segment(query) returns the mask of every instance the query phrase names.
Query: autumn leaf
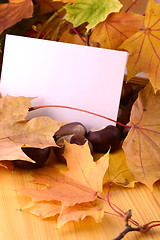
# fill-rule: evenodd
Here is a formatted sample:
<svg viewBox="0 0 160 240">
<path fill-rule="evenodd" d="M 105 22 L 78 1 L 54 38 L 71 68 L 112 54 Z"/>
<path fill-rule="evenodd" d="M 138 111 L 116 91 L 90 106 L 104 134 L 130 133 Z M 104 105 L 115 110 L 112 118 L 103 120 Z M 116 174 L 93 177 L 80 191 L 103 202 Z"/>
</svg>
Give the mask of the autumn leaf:
<svg viewBox="0 0 160 240">
<path fill-rule="evenodd" d="M 133 188 L 135 184 L 135 182 L 137 182 L 133 177 L 127 166 L 126 157 L 124 152 L 122 148 L 121 148 L 116 151 L 112 153 L 109 154 L 109 166 L 104 178 L 104 183 L 112 182 L 116 184 L 120 185 L 124 187 L 131 187 Z"/>
<path fill-rule="evenodd" d="M 70 221 L 78 221 L 83 219 L 87 216 L 92 216 L 96 222 L 100 222 L 104 214 L 104 211 L 101 204 L 99 199 L 96 199 L 98 193 L 101 193 L 102 189 L 102 182 L 104 174 L 108 165 L 108 154 L 105 154 L 98 162 L 94 162 L 89 150 L 88 143 L 82 146 L 80 146 L 73 144 L 72 145 L 66 142 L 64 156 L 67 160 L 67 168 L 64 167 L 64 165 L 56 165 L 33 171 L 34 183 L 44 184 L 47 185 L 47 189 L 24 189 L 20 190 L 23 194 L 30 196 L 33 200 L 25 207 L 21 210 L 26 211 L 41 217 L 41 218 L 45 218 L 53 216 L 59 214 L 57 222 L 57 227 L 60 228 L 66 223 Z M 61 206 L 60 201 L 62 204 Z"/>
<path fill-rule="evenodd" d="M 58 10 L 62 8 L 65 2 L 63 1 L 57 0 L 59 1 L 53 0 L 54 1 L 46 0 L 45 1 L 43 0 L 44 1 L 35 0 L 39 7 L 39 13 L 41 14 L 50 13 L 48 12 L 53 12 L 53 8 L 54 9 Z"/>
<path fill-rule="evenodd" d="M 32 161 L 22 150 L 21 148 L 31 146 L 29 147 L 44 148 L 50 146 L 56 146 L 53 137 L 54 134 L 64 123 L 56 121 L 48 117 L 40 117 L 34 118 L 29 121 L 24 121 L 27 114 L 29 107 L 31 107 L 31 100 L 34 98 L 16 97 L 12 97 L 8 95 L 5 97 L 0 99 L 0 156 L 0 160 L 17 160 L 17 159 L 21 160 Z"/>
<path fill-rule="evenodd" d="M 160 179 L 160 90 L 155 95 L 153 89 L 150 84 L 142 90 L 141 90 L 138 98 L 134 104 L 131 113 L 130 122 L 132 127 L 129 132 L 123 144 L 123 148 L 125 152 L 127 160 L 127 164 L 131 173 L 132 173 L 135 179 L 147 185 L 151 189 L 154 182 Z"/>
<path fill-rule="evenodd" d="M 4 125 L 11 125 L 17 122 L 24 121 L 27 115 L 28 111 L 28 109 L 32 106 L 31 101 L 31 100 L 35 99 L 30 97 L 29 98 L 23 97 L 14 97 L 7 95 L 3 98 L 0 98 L 0 122 L 1 126 Z"/>
<path fill-rule="evenodd" d="M 19 190 L 24 194 L 32 197 L 32 201 L 50 201 L 54 200 L 62 202 L 62 209 L 65 209 L 67 207 L 86 202 L 93 201 L 96 199 L 98 194 L 102 192 L 102 184 L 104 175 L 106 170 L 108 166 L 108 154 L 105 154 L 98 162 L 94 162 L 87 142 L 81 146 L 74 144 L 70 144 L 66 142 L 64 156 L 67 162 L 67 169 L 63 170 L 57 169 L 55 165 L 37 170 L 33 172 L 34 183 L 43 184 L 47 186 L 45 189 L 25 189 Z"/>
<path fill-rule="evenodd" d="M 39 6 L 39 10 L 40 14 L 44 14 L 46 13 L 53 12 L 55 10 L 59 10 L 65 5 L 63 4 L 70 3 L 74 3 L 77 1 L 75 0 L 51 0 L 53 1 L 49 0 L 42 0 L 44 1 L 35 0 L 35 1 L 38 5 Z"/>
<path fill-rule="evenodd" d="M 30 202 L 28 205 L 21 209 L 22 211 L 26 211 L 31 213 L 37 216 L 38 216 L 43 219 L 60 214 L 62 208 L 60 203 L 57 201 L 36 201 L 38 202 L 34 201 L 36 202 Z"/>
<path fill-rule="evenodd" d="M 139 31 L 124 42 L 120 47 L 120 49 L 122 49 L 127 50 L 130 54 L 128 59 L 127 68 L 127 78 L 129 79 L 136 75 L 139 72 L 143 72 L 147 74 L 152 85 L 155 91 L 155 92 L 160 89 L 160 50 L 159 46 L 160 40 L 160 2 L 159 4 L 157 3 L 153 0 L 149 0 L 146 11 L 144 21 L 144 25 L 141 29 L 140 31 Z"/>
<path fill-rule="evenodd" d="M 57 1 L 65 3 L 75 3 L 77 1 L 75 0 L 53 0 L 56 2 Z"/>
<path fill-rule="evenodd" d="M 70 28 L 69 28 L 64 32 L 62 34 L 59 39 L 60 42 L 72 43 L 80 45 L 84 45 L 86 43 L 84 43 L 86 39 L 86 23 L 85 23 L 81 25 L 75 29 L 79 34 L 79 35 L 76 33 Z M 80 34 L 81 38 L 79 36 Z M 84 41 L 81 40 L 83 39 Z"/>
<path fill-rule="evenodd" d="M 117 0 L 77 0 L 76 3 L 73 4 L 65 7 L 65 8 L 67 11 L 65 18 L 74 25 L 75 28 L 83 23 L 87 22 L 89 23 L 87 26 L 87 31 L 92 28 L 96 26 L 99 22 L 104 21 L 108 15 L 112 12 L 116 12 L 119 11 L 122 6 L 120 2 Z"/>
<path fill-rule="evenodd" d="M 20 210 L 25 211 L 26 211 L 31 213 L 42 218 L 43 219 L 54 216 L 58 214 L 59 214 L 57 221 L 57 228 L 61 228 L 64 224 L 70 221 L 75 221 L 77 222 L 84 219 L 87 215 L 93 217 L 96 222 L 100 222 L 102 219 L 104 215 L 104 211 L 105 210 L 101 209 L 100 200 L 99 202 L 98 199 L 94 201 L 86 203 L 78 204 L 68 207 L 63 210 L 59 202 L 53 201 L 47 201 L 31 202 L 25 207 Z"/>
<path fill-rule="evenodd" d="M 90 38 L 90 42 L 99 42 L 103 48 L 111 49 L 115 49 L 121 45 L 124 41 L 135 33 L 140 29 L 140 26 L 142 26 L 144 17 L 142 15 L 131 13 L 133 12 L 126 13 L 121 12 L 117 13 L 111 13 L 104 22 L 99 23 L 95 28 Z"/>
<path fill-rule="evenodd" d="M 33 5 L 32 0 L 9 0 L 9 3 L 6 3 L 0 4 L 0 33 L 1 33 L 6 29 L 20 21 L 24 18 L 27 18 L 32 17 L 33 11 Z"/>
<path fill-rule="evenodd" d="M 58 218 L 57 223 L 57 228 L 61 228 L 64 224 L 70 221 L 75 221 L 77 222 L 84 219 L 87 216 L 91 216 L 97 223 L 101 221 L 104 215 L 104 211 L 105 210 L 101 209 L 98 199 L 92 202 L 85 203 L 79 204 L 74 205 L 74 206 L 66 208 L 62 211 Z"/>
<path fill-rule="evenodd" d="M 71 34 L 70 29 L 67 30 L 63 33 L 62 34 L 59 40 L 59 42 L 72 43 L 80 45 L 84 45 L 84 41 L 83 43 L 82 41 L 78 35 L 74 33 L 72 33 Z M 84 40 L 85 42 L 85 39 Z"/>
</svg>

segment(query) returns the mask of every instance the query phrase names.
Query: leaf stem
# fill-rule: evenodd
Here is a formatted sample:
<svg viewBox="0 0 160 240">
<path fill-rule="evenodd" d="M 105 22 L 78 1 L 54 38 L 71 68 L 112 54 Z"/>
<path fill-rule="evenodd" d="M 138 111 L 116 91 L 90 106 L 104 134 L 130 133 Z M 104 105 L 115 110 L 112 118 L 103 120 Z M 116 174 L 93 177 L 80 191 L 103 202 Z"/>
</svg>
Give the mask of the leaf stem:
<svg viewBox="0 0 160 240">
<path fill-rule="evenodd" d="M 113 216 L 120 217 L 122 216 L 109 212 L 105 211 L 104 212 L 105 214 L 109 214 Z"/>
<path fill-rule="evenodd" d="M 131 9 L 134 4 L 137 4 L 135 3 L 139 0 L 134 0 L 134 2 L 129 6 L 125 12 L 127 12 Z"/>
<path fill-rule="evenodd" d="M 96 197 L 102 200 L 107 202 L 112 210 L 116 213 L 116 215 L 120 216 L 118 217 L 123 217 L 124 213 L 119 207 L 114 204 L 110 202 L 109 197 L 109 196 L 111 189 L 111 185 L 110 185 L 107 195 L 107 199 L 106 199 L 102 197 L 98 196 Z M 116 208 L 120 211 L 118 211 L 114 208 Z"/>
<path fill-rule="evenodd" d="M 160 221 L 152 221 L 144 225 L 141 227 L 141 230 L 142 232 L 148 232 L 152 228 L 157 226 L 160 226 Z M 153 225 L 150 225 L 150 224 L 153 224 Z M 154 224 L 153 224 L 154 223 Z"/>
<path fill-rule="evenodd" d="M 112 215 L 117 216 L 124 218 L 125 216 L 125 212 L 118 207 L 118 206 L 111 202 L 110 201 L 110 197 L 109 197 L 111 189 L 111 185 L 110 185 L 107 195 L 107 200 L 106 199 L 99 196 L 97 196 L 98 198 L 102 200 L 107 201 L 109 205 L 111 208 L 116 214 L 113 213 Z M 130 217 L 128 220 L 129 222 L 138 227 L 139 227 L 139 223 L 138 222 L 134 220 Z M 115 209 L 116 207 L 117 209 L 117 210 Z M 110 212 L 109 214 L 111 214 Z"/>
<path fill-rule="evenodd" d="M 40 106 L 36 106 L 29 108 L 29 111 L 37 110 L 38 109 L 50 107 L 57 108 L 63 108 L 73 110 L 82 112 L 93 115 L 98 117 L 103 118 L 105 119 L 113 122 L 126 128 L 131 128 L 131 126 L 128 126 L 116 121 L 112 119 L 107 117 L 100 114 L 99 114 L 86 110 L 73 107 L 58 105 L 44 105 Z"/>
<path fill-rule="evenodd" d="M 110 208 L 111 206 L 112 210 L 118 214 L 119 214 L 119 216 L 123 217 L 124 213 L 123 210 L 122 210 L 117 206 L 114 204 L 110 202 L 110 198 L 111 184 L 110 186 L 107 194 L 107 198 Z M 114 208 L 116 207 L 120 212 L 119 212 Z M 114 206 L 114 207 L 113 208 L 113 206 Z"/>
</svg>

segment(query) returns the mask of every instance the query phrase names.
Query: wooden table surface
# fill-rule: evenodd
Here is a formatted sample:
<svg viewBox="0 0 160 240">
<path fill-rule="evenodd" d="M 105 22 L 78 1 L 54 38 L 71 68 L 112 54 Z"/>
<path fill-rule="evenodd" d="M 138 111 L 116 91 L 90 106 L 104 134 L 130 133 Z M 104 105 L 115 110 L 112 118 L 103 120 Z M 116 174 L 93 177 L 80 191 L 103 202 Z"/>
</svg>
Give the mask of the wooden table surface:
<svg viewBox="0 0 160 240">
<path fill-rule="evenodd" d="M 91 217 L 87 217 L 82 221 L 78 223 L 72 222 L 65 224 L 59 231 L 56 227 L 56 217 L 50 218 L 43 220 L 38 217 L 26 212 L 22 212 L 18 210 L 26 205 L 30 201 L 29 197 L 23 195 L 15 190 L 24 187 L 33 187 L 33 183 L 28 181 L 32 179 L 29 171 L 19 170 L 14 170 L 13 172 L 1 167 L 0 172 L 0 240 L 54 240 L 52 239 L 61 240 L 111 240 L 117 236 L 124 228 L 124 220 L 118 217 L 113 216 L 109 214 L 105 215 L 101 223 L 95 223 Z M 135 189 L 127 189 L 117 186 L 113 186 L 111 194 L 111 201 L 113 202 L 125 211 L 132 208 L 133 215 L 133 219 L 137 221 L 141 224 L 143 224 L 153 220 L 160 220 L 160 181 L 154 184 L 154 189 L 153 193 L 143 185 L 137 183 Z M 124 240 L 156 240 L 160 239 L 160 227 L 158 227 L 145 234 L 137 232 L 132 232 L 125 236 Z"/>
</svg>

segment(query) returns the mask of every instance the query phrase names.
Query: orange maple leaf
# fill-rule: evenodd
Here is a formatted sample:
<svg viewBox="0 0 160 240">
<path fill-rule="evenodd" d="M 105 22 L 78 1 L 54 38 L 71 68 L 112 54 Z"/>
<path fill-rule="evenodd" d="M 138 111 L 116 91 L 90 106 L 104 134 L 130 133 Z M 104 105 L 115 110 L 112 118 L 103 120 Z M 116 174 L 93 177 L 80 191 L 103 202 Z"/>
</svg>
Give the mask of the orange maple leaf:
<svg viewBox="0 0 160 240">
<path fill-rule="evenodd" d="M 75 221 L 77 222 L 84 219 L 87 215 L 93 217 L 96 222 L 100 222 L 102 219 L 104 215 L 104 211 L 101 206 L 100 200 L 97 199 L 96 201 L 79 204 L 77 204 L 73 206 L 68 207 L 63 210 L 59 202 L 53 201 L 44 201 L 30 202 L 27 206 L 22 209 L 22 211 L 26 211 L 31 213 L 42 218 L 43 219 L 54 216 L 58 214 L 59 214 L 57 221 L 57 228 L 61 228 L 64 224 L 70 221 Z"/>
<path fill-rule="evenodd" d="M 67 169 L 63 170 L 57 169 L 55 166 L 39 169 L 33 172 L 34 183 L 44 184 L 48 186 L 47 188 L 43 189 L 24 189 L 20 190 L 22 193 L 31 197 L 33 201 L 49 201 L 54 200 L 62 202 L 62 209 L 65 209 L 67 207 L 86 202 L 93 201 L 96 199 L 98 194 L 102 192 L 102 184 L 104 175 L 108 166 L 108 153 L 106 154 L 96 162 L 94 162 L 87 142 L 81 146 L 74 144 L 70 144 L 66 142 L 64 156 L 67 162 Z"/>
<path fill-rule="evenodd" d="M 134 104 L 131 113 L 130 122 L 132 127 L 123 144 L 123 148 L 125 152 L 129 169 L 135 178 L 137 180 L 147 185 L 151 189 L 154 182 L 160 179 L 160 90 L 155 95 L 151 84 L 149 84 L 142 90 L 141 90 L 138 98 Z"/>
<path fill-rule="evenodd" d="M 152 85 L 155 91 L 155 92 L 160 89 L 160 50 L 159 46 L 160 42 L 160 3 L 158 4 L 153 0 L 149 0 L 146 11 L 144 21 L 144 25 L 141 30 L 132 36 L 123 43 L 120 47 L 120 49 L 122 49 L 127 50 L 130 54 L 128 59 L 127 68 L 127 78 L 129 79 L 136 75 L 137 73 L 142 72 L 146 73 L 147 74 Z"/>
<path fill-rule="evenodd" d="M 37 201 L 33 202 L 31 201 L 28 205 L 21 209 L 22 211 L 26 211 L 31 213 L 37 216 L 38 216 L 43 219 L 53 216 L 54 216 L 61 213 L 62 207 L 60 203 L 61 202 L 55 201 Z"/>
<path fill-rule="evenodd" d="M 100 222 L 102 219 L 104 215 L 104 211 L 101 207 L 99 203 L 98 199 L 94 200 L 96 201 L 79 204 L 77 204 L 71 207 L 65 208 L 61 213 L 58 218 L 57 223 L 57 228 L 61 228 L 64 224 L 72 220 L 78 222 L 79 220 L 83 220 L 86 216 L 91 216 L 96 222 Z"/>
<path fill-rule="evenodd" d="M 111 13 L 104 22 L 99 23 L 95 28 L 90 38 L 90 42 L 99 42 L 103 48 L 115 49 L 121 45 L 124 41 L 138 31 L 139 31 L 140 27 L 143 23 L 144 17 L 138 14 L 135 14 L 131 12 L 127 13 L 120 12 L 118 13 Z"/>
<path fill-rule="evenodd" d="M 23 19 L 24 18 L 28 18 L 32 16 L 33 12 L 33 5 L 32 0 L 9 0 L 9 3 L 6 3 L 0 4 L 0 33 L 1 33 L 6 29 L 11 26 L 12 26 Z"/>
</svg>

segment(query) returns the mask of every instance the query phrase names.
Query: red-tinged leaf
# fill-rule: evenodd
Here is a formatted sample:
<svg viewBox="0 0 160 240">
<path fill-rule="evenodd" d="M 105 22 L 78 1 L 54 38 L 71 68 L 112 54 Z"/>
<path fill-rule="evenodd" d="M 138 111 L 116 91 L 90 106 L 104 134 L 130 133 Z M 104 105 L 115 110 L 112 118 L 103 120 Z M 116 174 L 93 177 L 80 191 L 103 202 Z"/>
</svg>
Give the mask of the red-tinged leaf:
<svg viewBox="0 0 160 240">
<path fill-rule="evenodd" d="M 24 18 L 27 18 L 32 17 L 33 11 L 33 4 L 32 0 L 10 0 L 9 3 L 6 3 L 0 4 L 0 33 L 1 33 L 6 29 L 20 21 Z"/>
<path fill-rule="evenodd" d="M 150 84 L 142 90 L 141 90 L 138 98 L 134 104 L 132 110 L 131 114 L 130 121 L 132 127 L 123 144 L 123 148 L 125 152 L 129 169 L 135 178 L 137 180 L 147 185 L 151 189 L 154 182 L 160 179 L 160 90 L 155 95 L 153 89 Z"/>
</svg>

